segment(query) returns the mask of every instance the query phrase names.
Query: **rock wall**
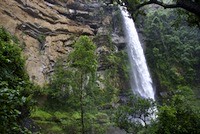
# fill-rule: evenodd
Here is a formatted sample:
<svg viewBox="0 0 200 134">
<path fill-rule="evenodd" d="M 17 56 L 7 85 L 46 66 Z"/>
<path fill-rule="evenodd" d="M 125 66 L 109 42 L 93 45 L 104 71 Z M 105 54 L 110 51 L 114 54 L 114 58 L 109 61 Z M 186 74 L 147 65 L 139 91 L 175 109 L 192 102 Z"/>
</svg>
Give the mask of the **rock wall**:
<svg viewBox="0 0 200 134">
<path fill-rule="evenodd" d="M 114 45 L 115 43 L 115 52 L 124 47 L 124 40 L 122 36 L 122 32 L 120 28 L 117 28 L 118 23 L 118 19 L 114 17 L 118 14 L 117 8 L 112 6 L 107 5 L 94 0 L 89 1 L 91 2 L 80 0 L 14 0 L 0 0 L 0 25 L 6 28 L 11 34 L 15 35 L 20 39 L 26 60 L 26 67 L 31 80 L 39 85 L 43 85 L 43 84 L 48 82 L 49 77 L 53 71 L 56 60 L 60 57 L 67 56 L 73 49 L 72 45 L 75 40 L 81 35 L 87 35 L 93 37 L 98 35 L 100 39 L 95 41 L 98 46 L 97 51 L 100 53 L 107 51 L 106 49 L 102 48 L 103 44 L 108 41 L 101 38 L 106 35 L 111 36 L 111 40 Z M 99 68 L 103 67 L 99 64 Z"/>
</svg>

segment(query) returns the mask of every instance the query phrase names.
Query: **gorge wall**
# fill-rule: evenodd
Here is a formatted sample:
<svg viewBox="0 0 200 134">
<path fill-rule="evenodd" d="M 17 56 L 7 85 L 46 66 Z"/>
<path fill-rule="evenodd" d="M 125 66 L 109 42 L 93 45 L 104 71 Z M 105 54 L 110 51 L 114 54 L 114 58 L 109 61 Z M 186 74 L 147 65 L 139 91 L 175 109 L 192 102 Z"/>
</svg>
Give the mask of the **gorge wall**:
<svg viewBox="0 0 200 134">
<path fill-rule="evenodd" d="M 112 16 L 119 16 L 119 12 L 117 8 L 109 5 L 104 4 L 94 0 L 89 1 L 91 2 L 80 0 L 42 0 L 0 0 L 0 26 L 2 26 L 19 39 L 23 50 L 26 61 L 26 68 L 31 80 L 38 85 L 42 85 L 48 82 L 49 76 L 52 74 L 57 58 L 67 56 L 73 49 L 73 44 L 76 39 L 81 35 L 87 35 L 93 38 L 95 37 L 94 41 L 97 45 L 97 52 L 99 55 L 109 53 L 110 49 L 108 47 L 109 36 L 111 37 L 111 41 L 113 45 L 114 49 L 111 51 L 117 51 L 125 46 L 122 31 L 118 25 L 120 25 L 118 18 Z M 99 69 L 97 70 L 102 70 L 106 68 L 106 64 L 99 59 Z"/>
</svg>

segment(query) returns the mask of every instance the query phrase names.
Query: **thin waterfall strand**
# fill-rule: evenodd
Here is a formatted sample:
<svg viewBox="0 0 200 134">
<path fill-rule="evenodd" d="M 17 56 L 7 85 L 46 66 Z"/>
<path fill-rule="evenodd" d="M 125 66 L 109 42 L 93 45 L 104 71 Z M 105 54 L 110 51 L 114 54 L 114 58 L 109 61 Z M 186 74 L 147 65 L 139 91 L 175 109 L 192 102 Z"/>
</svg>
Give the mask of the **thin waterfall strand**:
<svg viewBox="0 0 200 134">
<path fill-rule="evenodd" d="M 139 38 L 133 21 L 130 17 L 129 13 L 128 12 L 124 7 L 120 7 L 121 12 L 123 20 L 124 30 L 128 47 L 128 53 L 131 65 L 131 76 L 133 77 L 131 83 L 132 89 L 134 93 L 136 93 L 145 98 L 149 98 L 155 100 L 154 95 L 154 91 L 152 85 L 152 80 L 149 73 L 145 58 L 144 54 L 143 49 L 139 40 Z"/>
</svg>

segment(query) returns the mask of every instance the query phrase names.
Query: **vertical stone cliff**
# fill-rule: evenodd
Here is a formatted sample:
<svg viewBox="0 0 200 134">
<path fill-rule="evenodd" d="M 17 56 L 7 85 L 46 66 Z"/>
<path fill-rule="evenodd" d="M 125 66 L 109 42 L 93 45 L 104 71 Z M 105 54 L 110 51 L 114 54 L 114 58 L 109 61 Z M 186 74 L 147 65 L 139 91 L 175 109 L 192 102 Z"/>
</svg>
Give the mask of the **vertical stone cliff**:
<svg viewBox="0 0 200 134">
<path fill-rule="evenodd" d="M 107 35 L 111 36 L 111 41 L 115 48 L 114 52 L 124 47 L 124 40 L 121 33 L 121 29 L 114 25 L 119 25 L 117 18 L 113 17 L 117 15 L 117 8 L 98 2 L 94 0 L 91 1 L 75 0 L 11 0 L 0 0 L 0 25 L 7 29 L 11 34 L 16 35 L 19 39 L 21 43 L 26 61 L 26 68 L 31 80 L 39 85 L 41 85 L 47 82 L 49 77 L 53 71 L 56 60 L 60 57 L 67 56 L 73 49 L 72 45 L 76 39 L 81 35 L 87 35 L 93 37 L 98 35 L 99 37 L 95 39 L 98 48 L 97 49 L 98 53 L 106 53 L 107 49 L 102 44 L 106 45 L 104 44 L 108 41 L 103 37 Z M 103 70 L 103 64 L 99 66 L 99 70 Z"/>
</svg>

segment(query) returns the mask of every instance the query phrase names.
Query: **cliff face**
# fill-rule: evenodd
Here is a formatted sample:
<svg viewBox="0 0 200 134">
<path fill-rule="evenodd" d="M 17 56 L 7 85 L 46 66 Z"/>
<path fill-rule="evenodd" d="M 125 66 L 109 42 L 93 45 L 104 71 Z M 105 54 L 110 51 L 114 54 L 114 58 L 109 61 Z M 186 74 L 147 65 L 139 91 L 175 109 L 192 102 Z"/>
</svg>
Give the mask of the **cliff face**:
<svg viewBox="0 0 200 134">
<path fill-rule="evenodd" d="M 0 0 L 0 25 L 6 28 L 11 34 L 15 35 L 20 39 L 26 60 L 26 64 L 27 70 L 31 80 L 37 84 L 41 85 L 48 81 L 48 76 L 53 72 L 53 68 L 57 58 L 68 55 L 73 48 L 72 47 L 74 40 L 81 35 L 87 35 L 91 36 L 108 34 L 112 33 L 113 29 L 114 22 L 113 17 L 113 9 L 106 6 L 102 4 L 92 1 L 90 3 L 79 0 L 68 0 L 65 2 L 61 2 L 57 0 Z M 120 49 L 120 44 L 124 44 L 123 39 L 119 40 L 118 35 L 113 35 L 113 41 Z M 97 44 L 99 43 L 97 40 Z"/>
</svg>

